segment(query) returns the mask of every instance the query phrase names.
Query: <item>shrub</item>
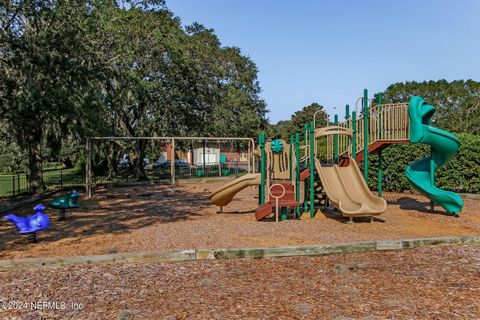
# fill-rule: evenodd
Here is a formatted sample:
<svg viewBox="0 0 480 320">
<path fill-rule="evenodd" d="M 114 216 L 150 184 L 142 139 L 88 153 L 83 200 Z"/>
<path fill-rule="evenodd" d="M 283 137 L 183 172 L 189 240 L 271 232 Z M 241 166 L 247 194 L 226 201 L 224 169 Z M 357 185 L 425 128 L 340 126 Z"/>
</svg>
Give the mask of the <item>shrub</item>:
<svg viewBox="0 0 480 320">
<path fill-rule="evenodd" d="M 465 134 L 457 134 L 461 141 L 461 146 L 458 154 L 453 160 L 437 170 L 435 179 L 436 184 L 439 188 L 461 192 L 474 193 L 480 193 L 480 135 Z M 413 188 L 405 176 L 404 171 L 406 167 L 413 162 L 429 155 L 430 153 L 430 146 L 421 144 L 406 144 L 390 146 L 382 152 L 383 158 L 383 174 L 384 182 L 383 187 L 385 191 L 392 191 L 413 190 Z M 372 190 L 377 190 L 377 181 L 378 155 L 370 155 L 369 160 L 369 185 Z"/>
</svg>

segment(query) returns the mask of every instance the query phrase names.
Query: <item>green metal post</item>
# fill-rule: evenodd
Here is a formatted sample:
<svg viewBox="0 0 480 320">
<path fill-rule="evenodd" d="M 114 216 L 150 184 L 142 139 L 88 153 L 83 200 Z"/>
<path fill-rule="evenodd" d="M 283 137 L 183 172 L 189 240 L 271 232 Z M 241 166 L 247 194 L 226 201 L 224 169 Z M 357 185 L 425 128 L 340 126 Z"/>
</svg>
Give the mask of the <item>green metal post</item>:
<svg viewBox="0 0 480 320">
<path fill-rule="evenodd" d="M 315 189 L 314 185 L 315 181 L 314 178 L 314 173 L 315 167 L 314 169 L 315 162 L 314 164 L 315 158 L 314 150 L 315 138 L 315 131 L 314 126 L 312 121 L 310 124 L 309 140 L 310 140 L 309 154 L 310 166 L 309 165 L 310 173 L 310 217 L 313 218 L 315 217 L 315 209 L 314 205 L 315 193 Z"/>
<path fill-rule="evenodd" d="M 265 202 L 265 188 L 266 170 L 265 166 L 266 162 L 265 143 L 265 134 L 262 132 L 259 137 L 260 154 L 261 158 L 260 167 L 261 177 L 261 181 L 259 191 L 259 205 L 263 205 Z"/>
<path fill-rule="evenodd" d="M 280 221 L 284 221 L 287 220 L 287 208 L 285 207 L 281 207 L 280 212 Z"/>
<path fill-rule="evenodd" d="M 290 137 L 289 154 L 289 174 L 290 182 L 293 183 L 293 151 L 294 137 L 292 134 Z"/>
<path fill-rule="evenodd" d="M 307 178 L 304 182 L 304 196 L 303 211 L 306 212 L 308 211 L 308 203 L 307 199 L 309 199 L 309 191 L 307 187 Z"/>
<path fill-rule="evenodd" d="M 377 177 L 378 183 L 377 181 L 378 196 L 381 197 L 383 196 L 383 156 L 381 151 L 380 150 L 378 157 L 378 168 Z M 378 93 L 377 95 L 378 101 L 378 120 L 379 136 L 381 140 L 383 135 L 382 130 L 382 93 Z"/>
<path fill-rule="evenodd" d="M 306 124 L 304 126 L 304 146 L 307 147 L 309 143 L 309 141 L 307 139 L 309 130 L 309 126 L 310 125 Z M 305 147 L 305 153 L 307 152 L 307 150 Z M 305 154 L 305 156 L 306 158 L 307 154 Z M 306 163 L 305 165 L 307 165 Z"/>
<path fill-rule="evenodd" d="M 307 123 L 305 124 L 304 125 L 304 135 L 305 157 L 307 159 L 307 146 L 310 144 L 309 140 L 307 139 L 309 131 L 309 124 Z M 304 200 L 305 198 L 304 205 L 304 211 L 306 212 L 308 209 L 307 203 L 308 203 L 307 199 L 309 199 L 309 195 L 308 197 L 309 191 L 307 187 L 308 183 L 308 182 L 306 179 L 304 182 Z M 305 167 L 308 167 L 308 160 L 307 160 L 305 162 Z"/>
<path fill-rule="evenodd" d="M 337 164 L 338 164 L 339 148 L 339 138 L 338 134 L 335 134 L 333 138 L 334 156 L 334 163 Z M 334 116 L 334 125 L 338 126 L 338 116 L 336 113 Z"/>
<path fill-rule="evenodd" d="M 300 148 L 299 144 L 300 142 L 299 135 L 297 132 L 295 135 L 295 146 L 296 164 L 296 168 L 295 166 L 296 171 L 296 175 L 295 188 L 296 186 L 295 193 L 295 198 L 296 202 L 300 202 L 300 156 L 299 151 L 300 153 Z M 300 206 L 297 206 L 295 210 L 296 210 L 295 218 L 299 218 L 300 216 L 301 210 Z"/>
<path fill-rule="evenodd" d="M 379 93 L 377 94 L 378 102 L 379 120 L 378 118 L 379 124 L 378 122 L 379 133 L 380 139 L 384 138 L 383 137 L 382 117 L 382 93 Z"/>
<path fill-rule="evenodd" d="M 350 109 L 348 104 L 346 104 L 345 109 L 345 115 L 346 127 L 349 128 L 350 128 L 350 123 L 348 121 L 350 118 Z M 350 140 L 349 142 L 351 142 Z"/>
<path fill-rule="evenodd" d="M 356 159 L 357 138 L 356 132 L 357 134 L 356 117 L 356 113 L 354 110 L 352 113 L 352 155 L 353 159 Z"/>
<path fill-rule="evenodd" d="M 368 99 L 368 93 L 367 89 L 364 89 L 363 104 L 363 115 L 364 125 L 363 140 L 364 138 L 363 159 L 364 178 L 367 183 L 368 183 L 368 160 L 369 128 L 369 120 Z"/>
</svg>

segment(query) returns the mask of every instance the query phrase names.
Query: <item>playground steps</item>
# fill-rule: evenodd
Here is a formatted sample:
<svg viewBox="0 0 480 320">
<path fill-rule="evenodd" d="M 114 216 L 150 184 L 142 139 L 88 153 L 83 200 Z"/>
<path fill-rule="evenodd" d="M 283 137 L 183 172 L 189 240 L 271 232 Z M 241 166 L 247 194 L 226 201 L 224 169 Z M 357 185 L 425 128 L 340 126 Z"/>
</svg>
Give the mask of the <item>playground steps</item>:
<svg viewBox="0 0 480 320">
<path fill-rule="evenodd" d="M 408 144 L 410 140 L 405 140 L 401 139 L 403 140 L 378 140 L 372 143 L 368 146 L 368 153 L 370 154 L 374 154 L 379 152 L 391 145 L 398 144 Z M 362 150 L 358 151 L 355 158 L 356 162 L 359 163 L 363 161 L 363 148 Z"/>
<path fill-rule="evenodd" d="M 275 184 L 283 186 L 285 190 L 285 194 L 280 198 L 279 199 L 280 203 L 282 201 L 294 201 L 295 199 L 295 191 L 294 186 L 290 181 L 280 180 L 272 180 L 271 182 L 271 186 L 275 185 Z M 274 202 L 274 198 L 276 196 L 280 196 L 283 192 L 284 191 L 280 188 L 273 188 L 273 190 L 271 190 L 271 193 L 274 197 L 271 197 Z"/>
<path fill-rule="evenodd" d="M 348 166 L 349 162 L 349 159 L 347 158 L 341 158 L 339 161 L 339 162 L 338 166 L 340 167 L 344 167 Z"/>
<path fill-rule="evenodd" d="M 258 207 L 255 211 L 256 220 L 259 221 L 273 213 L 274 213 L 275 207 L 275 200 L 271 201 L 268 201 L 264 204 Z M 281 201 L 279 199 L 279 207 L 294 207 L 302 205 L 299 202 L 287 200 Z"/>
<path fill-rule="evenodd" d="M 294 185 L 290 181 L 280 180 L 272 180 L 271 183 L 272 186 L 276 184 L 282 185 L 285 189 L 285 193 L 278 200 L 278 207 L 295 207 L 300 205 L 300 203 L 295 201 L 295 192 Z M 280 188 L 274 188 L 271 192 L 273 196 L 266 203 L 260 206 L 255 210 L 256 220 L 258 221 L 264 218 L 273 213 L 276 205 L 276 200 L 274 196 L 280 196 L 284 191 Z"/>
<path fill-rule="evenodd" d="M 300 173 L 300 181 L 303 181 L 310 177 L 310 172 L 309 168 L 307 168 L 303 170 Z"/>
</svg>

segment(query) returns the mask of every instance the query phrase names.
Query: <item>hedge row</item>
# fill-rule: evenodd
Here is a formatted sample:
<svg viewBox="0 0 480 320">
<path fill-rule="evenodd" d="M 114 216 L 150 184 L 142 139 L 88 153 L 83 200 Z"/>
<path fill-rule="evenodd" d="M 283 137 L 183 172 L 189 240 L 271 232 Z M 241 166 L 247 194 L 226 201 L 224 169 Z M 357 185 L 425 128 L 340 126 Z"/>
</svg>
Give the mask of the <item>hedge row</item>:
<svg viewBox="0 0 480 320">
<path fill-rule="evenodd" d="M 469 134 L 456 134 L 461 141 L 460 151 L 454 159 L 439 169 L 436 174 L 435 180 L 437 186 L 441 188 L 458 192 L 473 193 L 480 193 L 480 136 Z M 407 144 L 390 146 L 382 152 L 383 158 L 383 187 L 385 191 L 391 191 L 414 190 L 405 176 L 404 171 L 406 166 L 417 160 L 430 154 L 430 148 L 428 145 L 416 144 Z M 372 154 L 369 158 L 369 185 L 372 190 L 377 190 L 377 180 L 378 156 Z"/>
</svg>

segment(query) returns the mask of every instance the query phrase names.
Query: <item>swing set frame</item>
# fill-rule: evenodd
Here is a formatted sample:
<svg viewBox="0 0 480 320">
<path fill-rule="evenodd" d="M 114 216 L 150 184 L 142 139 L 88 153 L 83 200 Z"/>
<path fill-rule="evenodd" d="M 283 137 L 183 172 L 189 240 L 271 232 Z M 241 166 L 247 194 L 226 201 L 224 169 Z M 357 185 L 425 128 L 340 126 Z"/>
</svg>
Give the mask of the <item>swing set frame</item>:
<svg viewBox="0 0 480 320">
<path fill-rule="evenodd" d="M 107 136 L 103 137 L 88 137 L 86 140 L 86 153 L 87 157 L 86 162 L 85 175 L 86 197 L 89 198 L 92 196 L 92 178 L 93 174 L 92 172 L 93 142 L 98 141 L 128 141 L 151 140 L 159 140 L 170 141 L 171 145 L 171 158 L 172 160 L 170 164 L 170 184 L 174 192 L 176 184 L 175 171 L 175 141 L 182 141 L 189 140 L 197 142 L 198 141 L 204 142 L 209 141 L 216 141 L 220 142 L 225 141 L 246 141 L 248 146 L 247 149 L 247 172 L 250 173 L 255 172 L 255 160 L 254 162 L 255 141 L 253 138 L 231 137 L 191 137 L 187 136 L 185 137 L 181 136 L 167 137 L 164 136 L 160 137 L 154 136 L 156 137 L 112 137 Z"/>
</svg>

